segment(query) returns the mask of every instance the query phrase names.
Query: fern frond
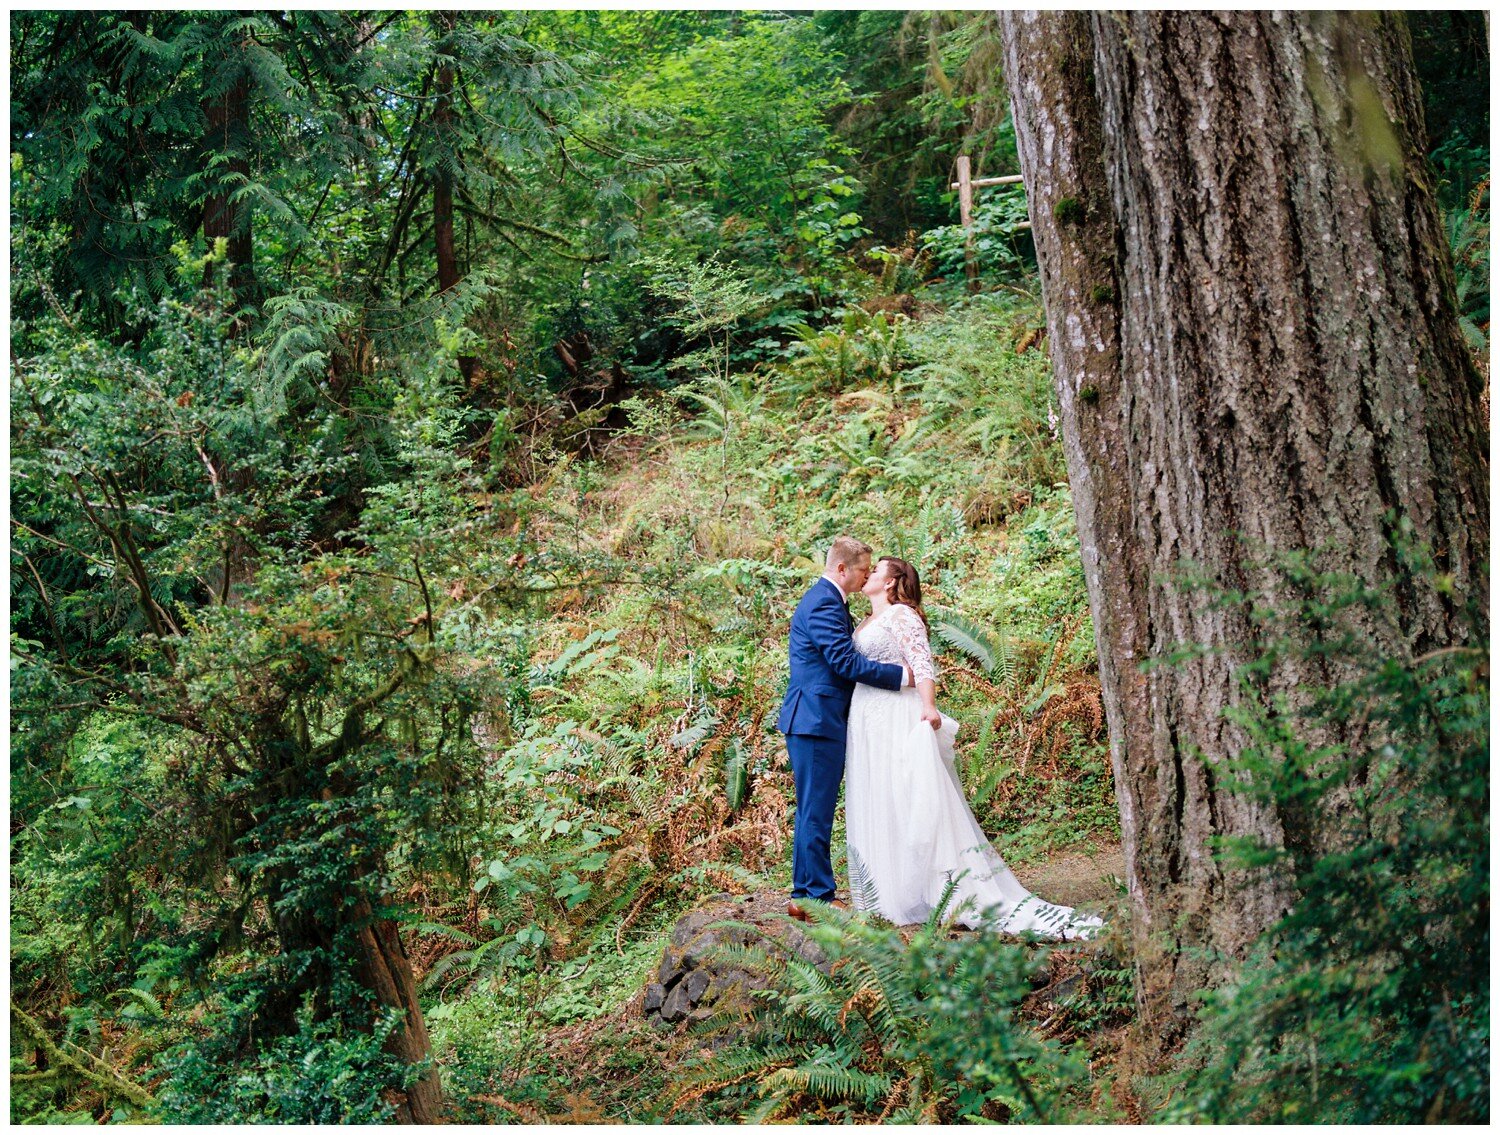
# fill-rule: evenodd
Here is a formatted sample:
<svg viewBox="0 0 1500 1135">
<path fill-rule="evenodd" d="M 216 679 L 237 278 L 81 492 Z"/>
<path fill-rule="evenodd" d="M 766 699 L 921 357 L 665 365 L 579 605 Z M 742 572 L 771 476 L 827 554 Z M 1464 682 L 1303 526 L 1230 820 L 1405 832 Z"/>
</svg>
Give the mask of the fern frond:
<svg viewBox="0 0 1500 1135">
<path fill-rule="evenodd" d="M 429 991 L 440 986 L 443 979 L 453 970 L 468 966 L 474 959 L 474 951 L 461 950 L 450 953 L 438 959 L 421 981 L 421 988 Z"/>
<path fill-rule="evenodd" d="M 816 1026 L 818 1031 L 824 1035 L 836 1034 L 840 1031 L 839 1017 L 844 999 L 836 996 L 821 996 L 811 993 L 798 993 L 786 999 L 785 1006 L 789 1027 L 794 1027 L 799 1020 Z"/>
<path fill-rule="evenodd" d="M 923 926 L 924 931 L 932 932 L 941 926 L 948 912 L 948 908 L 956 892 L 961 876 L 949 875 L 947 879 L 943 890 Z"/>
<path fill-rule="evenodd" d="M 746 971 L 771 979 L 778 978 L 785 968 L 786 962 L 769 953 L 764 947 L 753 945 L 742 945 L 734 943 L 725 943 L 715 947 L 712 952 L 714 961 L 727 967 Z"/>
<path fill-rule="evenodd" d="M 790 1098 L 774 1095 L 761 1103 L 744 1117 L 744 1124 L 764 1124 L 776 1122 L 782 1118 L 781 1113 L 790 1107 L 792 1102 Z"/>
<path fill-rule="evenodd" d="M 716 718 L 709 716 L 682 730 L 668 739 L 668 745 L 675 749 L 685 750 L 690 753 L 694 751 L 699 744 L 709 736 L 717 722 Z"/>
<path fill-rule="evenodd" d="M 732 812 L 738 812 L 744 803 L 748 794 L 749 774 L 748 754 L 742 738 L 736 736 L 732 741 L 726 758 L 725 769 L 725 788 L 727 801 Z"/>
<path fill-rule="evenodd" d="M 462 930 L 439 922 L 431 921 L 424 921 L 417 924 L 415 928 L 416 932 L 422 934 L 435 934 L 450 938 L 465 945 L 472 946 L 478 943 L 478 939 Z"/>
<path fill-rule="evenodd" d="M 974 621 L 956 612 L 943 609 L 935 609 L 928 612 L 932 632 L 947 645 L 973 660 L 986 675 L 993 675 L 1009 652 L 1005 644 L 998 641 L 984 628 Z"/>
<path fill-rule="evenodd" d="M 882 1098 L 890 1091 L 893 1081 L 889 1074 L 869 1073 L 837 1063 L 825 1062 L 820 1053 L 820 1057 L 795 1067 L 778 1069 L 762 1082 L 762 1089 L 769 1093 L 793 1091 L 802 1092 L 828 1102 L 857 1100 L 868 1105 Z"/>
<path fill-rule="evenodd" d="M 791 1063 L 796 1057 L 796 1053 L 786 1046 L 771 1045 L 761 1049 L 741 1049 L 712 1058 L 685 1075 L 679 1083 L 685 1093 L 710 1091 L 747 1078 L 762 1078 L 781 1066 Z"/>
<path fill-rule="evenodd" d="M 848 1030 L 851 1013 L 856 1012 L 866 1023 L 883 1050 L 888 1050 L 904 1031 L 900 1022 L 900 1015 L 892 1002 L 891 992 L 867 961 L 862 967 L 864 975 L 857 983 L 854 991 L 841 1008 L 841 1026 Z"/>
<path fill-rule="evenodd" d="M 131 1007 L 144 1011 L 146 1015 L 154 1019 L 162 1016 L 164 1011 L 160 1001 L 148 991 L 132 987 L 125 987 L 115 992 L 112 996 L 132 1003 Z"/>
<path fill-rule="evenodd" d="M 857 909 L 868 911 L 878 910 L 879 904 L 878 890 L 872 876 L 857 849 L 851 846 L 848 850 L 848 865 L 851 895 Z"/>
</svg>

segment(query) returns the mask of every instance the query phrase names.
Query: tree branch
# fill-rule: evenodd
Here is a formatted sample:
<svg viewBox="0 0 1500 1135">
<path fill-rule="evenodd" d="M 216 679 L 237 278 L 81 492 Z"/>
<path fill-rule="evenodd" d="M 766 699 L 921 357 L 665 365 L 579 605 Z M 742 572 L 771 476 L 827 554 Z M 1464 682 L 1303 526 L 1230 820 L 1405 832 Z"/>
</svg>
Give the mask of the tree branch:
<svg viewBox="0 0 1500 1135">
<path fill-rule="evenodd" d="M 570 239 L 560 234 L 530 223 L 497 215 L 486 210 L 477 204 L 467 192 L 461 192 L 461 208 L 468 214 L 495 224 L 511 227 L 542 237 L 563 245 L 571 249 L 575 247 Z"/>
<path fill-rule="evenodd" d="M 37 569 L 30 557 L 21 551 L 21 556 L 30 570 L 39 592 L 49 625 L 64 663 L 70 662 L 66 644 L 57 625 L 52 605 L 47 590 Z"/>
<path fill-rule="evenodd" d="M 12 523 L 40 540 L 71 552 L 97 565 L 111 570 L 116 569 L 117 565 L 84 551 L 78 547 L 42 533 L 20 521 L 12 517 Z"/>
<path fill-rule="evenodd" d="M 12 999 L 10 1004 L 11 1012 L 21 1028 L 46 1055 L 50 1062 L 67 1068 L 104 1091 L 107 1095 L 125 1098 L 143 1110 L 153 1108 L 157 1101 L 151 1094 L 137 1084 L 127 1080 L 93 1054 L 65 1040 L 63 1044 L 75 1050 L 88 1060 L 89 1064 L 65 1051 L 47 1035 L 44 1028 Z"/>
<path fill-rule="evenodd" d="M 430 593 L 420 565 L 420 556 L 413 554 L 413 563 L 417 579 L 423 598 L 426 614 L 427 632 L 429 644 L 435 640 L 435 621 Z"/>
</svg>

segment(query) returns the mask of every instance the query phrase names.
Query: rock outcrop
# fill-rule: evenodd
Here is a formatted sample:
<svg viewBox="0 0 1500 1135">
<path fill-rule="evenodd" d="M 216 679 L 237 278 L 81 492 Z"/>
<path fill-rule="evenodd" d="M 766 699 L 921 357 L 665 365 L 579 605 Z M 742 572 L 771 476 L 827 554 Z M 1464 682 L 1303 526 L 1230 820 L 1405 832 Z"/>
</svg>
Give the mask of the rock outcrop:
<svg viewBox="0 0 1500 1135">
<path fill-rule="evenodd" d="M 828 963 L 819 947 L 785 913 L 788 899 L 782 891 L 735 896 L 720 893 L 705 900 L 678 920 L 654 978 L 645 988 L 642 1010 L 649 1021 L 663 1026 L 705 1019 L 728 997 L 742 997 L 767 984 L 764 978 L 735 963 L 733 947 L 757 948 L 781 957 L 802 959 L 827 972 Z M 1103 941 L 1062 944 L 1032 943 L 1031 948 L 1048 950 L 1047 963 L 1031 977 L 1037 1001 L 1060 1007 L 1089 981 L 1089 975 L 1106 960 L 1110 947 Z M 1053 875 L 1038 879 L 1061 897 L 1078 903 L 1086 897 L 1074 874 L 1092 884 L 1095 891 L 1107 893 L 1111 882 L 1095 877 L 1096 862 L 1086 856 L 1075 856 L 1079 863 L 1059 860 Z M 951 926 L 943 932 L 952 939 L 968 938 L 980 932 Z M 914 926 L 900 928 L 904 938 L 919 928 Z"/>
<path fill-rule="evenodd" d="M 763 892 L 744 896 L 715 895 L 680 919 L 664 952 L 655 980 L 647 985 L 642 1010 L 649 1020 L 666 1024 L 706 1018 L 721 1001 L 729 997 L 743 996 L 765 985 L 764 980 L 736 966 L 727 953 L 731 947 L 755 947 L 787 957 L 796 957 L 822 967 L 827 965 L 822 952 L 785 914 L 787 897 L 781 892 Z M 720 925 L 726 922 L 743 924 L 734 926 Z"/>
</svg>

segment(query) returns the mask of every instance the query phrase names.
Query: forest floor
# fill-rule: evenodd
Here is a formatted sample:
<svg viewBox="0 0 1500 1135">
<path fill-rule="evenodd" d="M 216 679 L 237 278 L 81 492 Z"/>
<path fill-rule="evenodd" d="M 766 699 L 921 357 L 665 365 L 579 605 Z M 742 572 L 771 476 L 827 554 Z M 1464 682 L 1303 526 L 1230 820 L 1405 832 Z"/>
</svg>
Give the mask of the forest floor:
<svg viewBox="0 0 1500 1135">
<path fill-rule="evenodd" d="M 705 1040 L 685 1021 L 669 1027 L 644 1013 L 646 983 L 655 980 L 659 961 L 670 940 L 673 922 L 660 923 L 648 950 L 635 952 L 635 961 L 624 981 L 616 985 L 615 1003 L 588 1019 L 570 1021 L 539 1029 L 488 1091 L 468 1096 L 468 1107 L 478 1104 L 486 1121 L 537 1123 L 624 1122 L 726 1121 L 726 1115 L 697 1107 L 680 1114 L 672 1098 L 680 1067 L 705 1055 Z M 1103 837 L 1015 868 L 1021 882 L 1036 893 L 1058 903 L 1107 909 L 1123 890 L 1124 854 L 1119 842 Z M 1096 1072 L 1103 1077 L 1113 1065 L 1124 1033 L 1116 1026 L 1100 1029 L 1090 1040 Z M 1053 972 L 1064 980 L 1078 971 L 1076 965 L 1061 964 Z M 767 892 L 752 897 L 758 907 L 766 907 Z"/>
<path fill-rule="evenodd" d="M 1118 842 L 1102 841 L 1095 844 L 1073 849 L 1045 860 L 1013 868 L 1016 876 L 1028 889 L 1052 902 L 1069 906 L 1102 903 L 1119 893 L 1125 874 L 1123 848 Z"/>
</svg>

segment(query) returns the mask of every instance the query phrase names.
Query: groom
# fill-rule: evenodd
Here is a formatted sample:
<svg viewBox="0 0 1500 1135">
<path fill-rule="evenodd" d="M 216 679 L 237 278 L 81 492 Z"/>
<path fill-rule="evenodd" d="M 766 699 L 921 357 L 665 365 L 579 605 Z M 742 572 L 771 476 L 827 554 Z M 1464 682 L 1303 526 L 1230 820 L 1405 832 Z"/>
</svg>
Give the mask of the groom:
<svg viewBox="0 0 1500 1135">
<path fill-rule="evenodd" d="M 793 771 L 796 800 L 792 891 L 788 914 L 804 922 L 808 916 L 795 900 L 806 897 L 831 903 L 836 892 L 829 848 L 834 812 L 844 771 L 847 724 L 854 685 L 858 682 L 894 691 L 911 682 L 904 666 L 870 660 L 856 652 L 852 637 L 853 623 L 847 609 L 848 595 L 862 588 L 870 576 L 871 547 L 849 536 L 836 537 L 827 555 L 824 574 L 801 599 L 792 617 L 789 646 L 790 679 L 777 727 L 785 734 Z"/>
</svg>

